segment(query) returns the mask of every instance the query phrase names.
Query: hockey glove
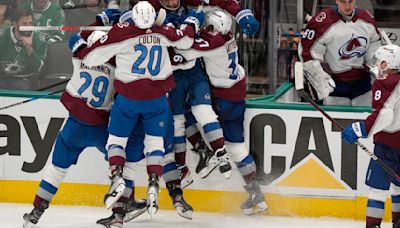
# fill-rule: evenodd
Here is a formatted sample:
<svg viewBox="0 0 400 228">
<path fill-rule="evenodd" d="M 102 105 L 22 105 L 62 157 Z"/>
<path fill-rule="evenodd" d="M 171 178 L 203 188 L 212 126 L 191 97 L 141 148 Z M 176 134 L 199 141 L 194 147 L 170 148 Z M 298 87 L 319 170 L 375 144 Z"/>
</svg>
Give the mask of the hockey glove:
<svg viewBox="0 0 400 228">
<path fill-rule="evenodd" d="M 333 92 L 336 86 L 336 84 L 328 73 L 326 73 L 322 67 L 320 62 L 316 60 L 309 60 L 303 64 L 304 70 L 304 80 L 305 84 L 304 88 L 310 95 L 313 100 L 316 101 L 322 100 L 329 96 L 329 94 Z"/>
<path fill-rule="evenodd" d="M 96 20 L 100 22 L 104 25 L 112 25 L 119 22 L 119 19 L 121 15 L 121 11 L 119 9 L 109 8 L 104 11 L 96 16 Z"/>
<path fill-rule="evenodd" d="M 239 12 L 236 17 L 236 20 L 244 33 L 247 35 L 253 36 L 254 35 L 258 32 L 260 25 L 258 21 L 255 18 L 251 10 L 249 9 L 244 9 Z"/>
<path fill-rule="evenodd" d="M 202 11 L 198 12 L 194 10 L 188 10 L 186 15 L 184 16 L 183 21 L 184 24 L 190 24 L 194 25 L 195 29 L 195 33 L 199 33 L 197 32 L 201 29 L 200 28 L 204 22 L 205 18 L 205 13 Z"/>
<path fill-rule="evenodd" d="M 357 140 L 359 138 L 366 138 L 367 136 L 365 125 L 365 123 L 364 121 L 360 121 L 349 125 L 342 131 L 341 136 L 344 141 L 349 144 L 354 144 Z"/>
<path fill-rule="evenodd" d="M 71 49 L 73 53 L 76 53 L 78 50 L 87 46 L 87 42 L 83 39 L 81 37 L 79 34 L 72 34 L 70 38 L 68 44 L 69 48 Z"/>
<path fill-rule="evenodd" d="M 128 22 L 130 24 L 134 24 L 133 20 L 131 14 L 132 16 L 131 10 L 129 10 L 125 12 L 120 16 L 119 21 L 119 23 Z"/>
</svg>

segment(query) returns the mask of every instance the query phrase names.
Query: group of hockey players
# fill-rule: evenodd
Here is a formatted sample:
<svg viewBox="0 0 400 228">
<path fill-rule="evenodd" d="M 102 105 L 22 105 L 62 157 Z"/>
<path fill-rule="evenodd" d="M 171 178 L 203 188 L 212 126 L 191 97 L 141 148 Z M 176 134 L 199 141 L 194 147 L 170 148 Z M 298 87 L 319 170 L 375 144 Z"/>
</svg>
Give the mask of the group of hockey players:
<svg viewBox="0 0 400 228">
<path fill-rule="evenodd" d="M 241 9 L 235 0 L 207 1 L 154 0 L 137 2 L 131 10 L 123 14 L 112 4 L 103 12 L 96 17 L 95 26 L 114 25 L 108 33 L 97 31 L 84 31 L 70 37 L 69 45 L 73 53 L 74 72 L 60 100 L 70 113 L 65 125 L 57 138 L 52 157 L 52 164 L 48 166 L 33 201 L 34 209 L 24 215 L 24 228 L 37 223 L 55 195 L 70 166 L 76 164 L 80 154 L 86 147 L 97 147 L 109 162 L 111 185 L 103 200 L 107 208 L 112 209 L 112 216 L 96 221 L 105 227 L 119 227 L 146 211 L 154 216 L 158 209 L 159 178 L 163 177 L 173 205 L 180 216 L 192 220 L 192 207 L 184 200 L 182 189 L 193 182 L 186 164 L 186 136 L 199 156 L 199 162 L 195 171 L 204 179 L 216 168 L 228 179 L 231 175 L 230 158 L 234 161 L 245 182 L 249 197 L 240 207 L 246 215 L 267 210 L 265 199 L 257 182 L 255 162 L 244 145 L 244 131 L 243 126 L 246 90 L 244 69 L 238 64 L 238 48 L 231 30 L 233 15 L 245 34 L 254 35 L 260 28 L 250 9 Z M 145 158 L 149 182 L 146 201 L 135 199 L 134 177 L 134 164 Z M 210 8 L 205 15 L 202 8 Z"/>
<path fill-rule="evenodd" d="M 304 68 L 305 88 L 311 98 L 326 105 L 348 105 L 357 106 L 361 105 L 368 106 L 372 104 L 373 112 L 363 121 L 359 121 L 348 126 L 342 131 L 342 139 L 349 144 L 355 144 L 359 138 L 366 138 L 373 135 L 374 145 L 374 153 L 381 162 L 398 174 L 400 173 L 400 145 L 398 140 L 400 136 L 400 115 L 399 111 L 400 105 L 400 47 L 389 43 L 382 46 L 382 38 L 374 19 L 367 10 L 356 7 L 356 0 L 336 0 L 337 7 L 325 9 L 316 14 L 308 23 L 302 36 L 299 54 L 303 61 Z M 400 228 L 400 182 L 390 174 L 375 160 L 371 159 L 367 171 L 365 184 L 370 187 L 366 213 L 366 228 L 379 228 L 384 214 L 384 205 L 390 189 L 392 204 L 392 222 L 394 228 Z"/>
<path fill-rule="evenodd" d="M 123 14 L 115 7 L 110 7 L 96 17 L 95 26 L 114 25 L 108 33 L 97 31 L 84 31 L 71 37 L 70 44 L 73 54 L 74 74 L 61 98 L 70 115 L 56 141 L 51 164 L 47 169 L 37 191 L 31 212 L 24 215 L 24 228 L 37 223 L 56 193 L 70 166 L 76 163 L 81 152 L 87 147 L 96 147 L 105 154 L 109 164 L 111 185 L 104 199 L 107 208 L 112 208 L 112 215 L 96 222 L 105 227 L 119 227 L 146 211 L 153 215 L 158 211 L 159 178 L 163 177 L 173 205 L 181 217 L 192 219 L 193 208 L 184 200 L 182 189 L 194 182 L 186 163 L 186 139 L 190 142 L 199 159 L 195 172 L 203 179 L 216 169 L 228 179 L 232 173 L 231 160 L 235 163 L 244 181 L 249 198 L 240 206 L 245 214 L 253 214 L 267 209 L 266 202 L 256 179 L 256 166 L 244 143 L 243 122 L 245 109 L 246 77 L 243 67 L 238 64 L 237 45 L 231 29 L 233 15 L 242 31 L 248 35 L 254 35 L 258 30 L 259 25 L 249 9 L 241 9 L 235 0 L 212 0 L 208 1 L 186 0 L 151 0 L 138 2 L 130 11 Z M 399 174 L 400 145 L 399 141 L 400 119 L 400 47 L 390 44 L 381 46 L 381 35 L 372 16 L 365 10 L 356 7 L 356 0 L 336 0 L 337 7 L 325 9 L 315 15 L 309 22 L 302 37 L 299 53 L 304 63 L 304 70 L 308 91 L 313 99 L 324 104 L 355 105 L 372 105 L 373 113 L 364 121 L 360 121 L 347 126 L 342 133 L 343 141 L 354 143 L 373 134 L 375 146 L 374 153 L 384 163 Z M 366 228 L 380 227 L 389 188 L 392 195 L 392 220 L 394 228 L 400 228 L 400 183 L 389 174 L 375 160 L 371 159 L 365 183 L 370 187 L 368 198 Z M 145 158 L 149 181 L 146 201 L 135 199 L 134 176 L 134 164 Z M 371 73 L 375 77 L 371 84 Z"/>
</svg>

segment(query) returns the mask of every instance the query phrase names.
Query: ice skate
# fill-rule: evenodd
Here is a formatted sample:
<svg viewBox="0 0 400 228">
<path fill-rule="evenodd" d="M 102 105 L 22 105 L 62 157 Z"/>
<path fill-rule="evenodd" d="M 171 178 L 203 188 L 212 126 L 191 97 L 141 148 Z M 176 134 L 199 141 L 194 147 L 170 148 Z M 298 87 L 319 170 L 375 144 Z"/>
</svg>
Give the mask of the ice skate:
<svg viewBox="0 0 400 228">
<path fill-rule="evenodd" d="M 177 212 L 177 214 L 184 218 L 192 220 L 191 219 L 193 218 L 192 213 L 193 215 L 193 208 L 184 200 L 183 196 L 182 189 L 175 185 L 168 182 L 167 187 L 169 194 L 172 200 L 173 205 Z"/>
<path fill-rule="evenodd" d="M 181 165 L 183 166 L 179 166 L 178 169 L 179 170 L 181 174 L 180 176 L 181 184 L 181 188 L 183 189 L 187 187 L 193 183 L 193 179 L 190 174 L 190 171 L 186 165 Z"/>
<path fill-rule="evenodd" d="M 124 190 L 125 190 L 125 182 L 122 176 L 123 171 L 121 166 L 117 166 L 116 169 L 110 178 L 111 180 L 111 184 L 109 189 L 104 198 L 104 202 L 106 205 L 107 209 L 111 208 L 119 199 L 122 195 Z"/>
<path fill-rule="evenodd" d="M 25 213 L 23 216 L 24 221 L 23 228 L 29 228 L 33 225 L 31 224 L 37 224 L 42 215 L 47 208 L 48 208 L 49 204 L 47 201 L 44 201 L 40 203 L 38 207 L 36 207 L 29 213 Z"/>
<path fill-rule="evenodd" d="M 144 200 L 137 200 L 131 199 L 125 206 L 124 210 L 125 212 L 124 222 L 128 222 L 142 214 L 146 211 L 146 201 Z"/>
<path fill-rule="evenodd" d="M 113 211 L 112 215 L 111 216 L 97 221 L 96 224 L 102 225 L 103 227 L 110 228 L 121 228 L 123 227 L 123 223 L 124 213 L 122 208 L 120 208 L 120 210 Z"/>
<path fill-rule="evenodd" d="M 267 210 L 268 207 L 265 201 L 264 195 L 261 191 L 260 186 L 255 182 L 250 184 L 246 186 L 244 186 L 249 195 L 248 199 L 244 202 L 242 203 L 241 208 L 244 214 L 249 215 L 251 215 L 262 212 Z"/>
<path fill-rule="evenodd" d="M 221 148 L 216 151 L 216 157 L 218 158 L 219 162 L 219 170 L 221 174 L 223 174 L 224 177 L 228 179 L 231 176 L 232 172 L 232 168 L 229 159 L 229 157 L 225 149 L 226 148 Z"/>
<path fill-rule="evenodd" d="M 158 209 L 158 195 L 159 189 L 158 178 L 157 174 L 153 173 L 154 174 L 150 174 L 149 181 L 149 183 L 147 191 L 147 201 L 146 206 L 147 204 L 147 210 L 151 217 L 157 213 Z"/>
<path fill-rule="evenodd" d="M 200 147 L 194 152 L 197 152 L 200 156 L 198 164 L 196 168 L 196 174 L 197 172 L 202 179 L 206 178 L 211 172 L 215 170 L 220 162 L 215 153 L 212 151 L 208 149 L 207 144 L 202 147 L 198 146 Z"/>
</svg>

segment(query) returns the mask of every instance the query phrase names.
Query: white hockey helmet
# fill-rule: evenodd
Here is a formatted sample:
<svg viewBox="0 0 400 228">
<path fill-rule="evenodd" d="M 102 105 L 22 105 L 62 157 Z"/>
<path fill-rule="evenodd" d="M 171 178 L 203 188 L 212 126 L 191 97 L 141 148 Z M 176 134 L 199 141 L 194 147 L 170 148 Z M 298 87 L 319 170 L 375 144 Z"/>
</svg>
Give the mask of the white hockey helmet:
<svg viewBox="0 0 400 228">
<path fill-rule="evenodd" d="M 88 47 L 90 47 L 98 40 L 107 34 L 105 31 L 93 31 L 87 39 L 87 43 Z"/>
<path fill-rule="evenodd" d="M 142 29 L 152 28 L 156 18 L 156 13 L 154 7 L 147 1 L 139 1 L 132 9 L 132 18 L 136 26 Z"/>
<path fill-rule="evenodd" d="M 206 14 L 205 23 L 205 25 L 206 27 L 213 26 L 214 31 L 221 32 L 219 33 L 226 34 L 231 30 L 232 20 L 231 16 L 224 12 L 220 10 L 215 10 L 217 11 L 211 11 Z"/>
<path fill-rule="evenodd" d="M 385 45 L 378 48 L 375 53 L 373 57 L 373 66 L 376 66 L 380 67 L 381 62 L 386 62 L 387 64 L 387 68 L 385 69 L 380 69 L 383 71 L 389 69 L 400 70 L 400 48 L 398 45 L 388 44 L 390 45 Z"/>
</svg>

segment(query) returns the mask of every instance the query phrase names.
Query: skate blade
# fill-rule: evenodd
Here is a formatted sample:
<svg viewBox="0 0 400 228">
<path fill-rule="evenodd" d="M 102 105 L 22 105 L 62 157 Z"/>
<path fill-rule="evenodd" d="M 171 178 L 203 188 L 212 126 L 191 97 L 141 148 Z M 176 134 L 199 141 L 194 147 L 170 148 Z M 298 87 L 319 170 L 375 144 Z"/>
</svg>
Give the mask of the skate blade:
<svg viewBox="0 0 400 228">
<path fill-rule="evenodd" d="M 207 178 L 218 166 L 218 164 L 214 164 L 216 165 L 206 167 L 199 172 L 199 176 L 203 179 Z"/>
<path fill-rule="evenodd" d="M 193 178 L 192 178 L 189 176 L 181 180 L 181 189 L 184 189 L 190 185 L 194 182 Z"/>
<path fill-rule="evenodd" d="M 130 222 L 130 221 L 144 213 L 146 211 L 146 207 L 130 212 L 126 213 L 125 217 L 124 218 L 124 222 Z"/>
<path fill-rule="evenodd" d="M 227 172 L 222 173 L 225 178 L 228 179 L 231 177 L 232 173 L 232 172 L 230 169 L 229 171 L 225 171 Z"/>
<path fill-rule="evenodd" d="M 148 196 L 147 206 L 147 210 L 150 215 L 151 218 L 157 213 L 158 209 L 157 201 L 155 200 L 157 200 L 157 196 L 155 194 L 151 193 Z"/>
<path fill-rule="evenodd" d="M 191 210 L 183 211 L 183 207 L 177 207 L 176 210 L 178 215 L 186 219 L 192 220 L 193 218 L 193 211 Z"/>
<path fill-rule="evenodd" d="M 268 208 L 267 204 L 264 202 L 260 202 L 262 203 L 259 203 L 255 206 L 253 208 L 245 209 L 242 210 L 243 214 L 251 216 L 251 215 L 260 214 L 266 211 Z"/>
<path fill-rule="evenodd" d="M 23 224 L 23 228 L 31 228 L 33 224 L 30 222 L 25 220 Z"/>
<path fill-rule="evenodd" d="M 119 184 L 114 191 L 117 193 L 115 196 L 111 196 L 111 195 L 106 198 L 108 199 L 105 199 L 106 208 L 109 209 L 119 200 L 123 193 L 126 187 L 125 184 Z"/>
</svg>

